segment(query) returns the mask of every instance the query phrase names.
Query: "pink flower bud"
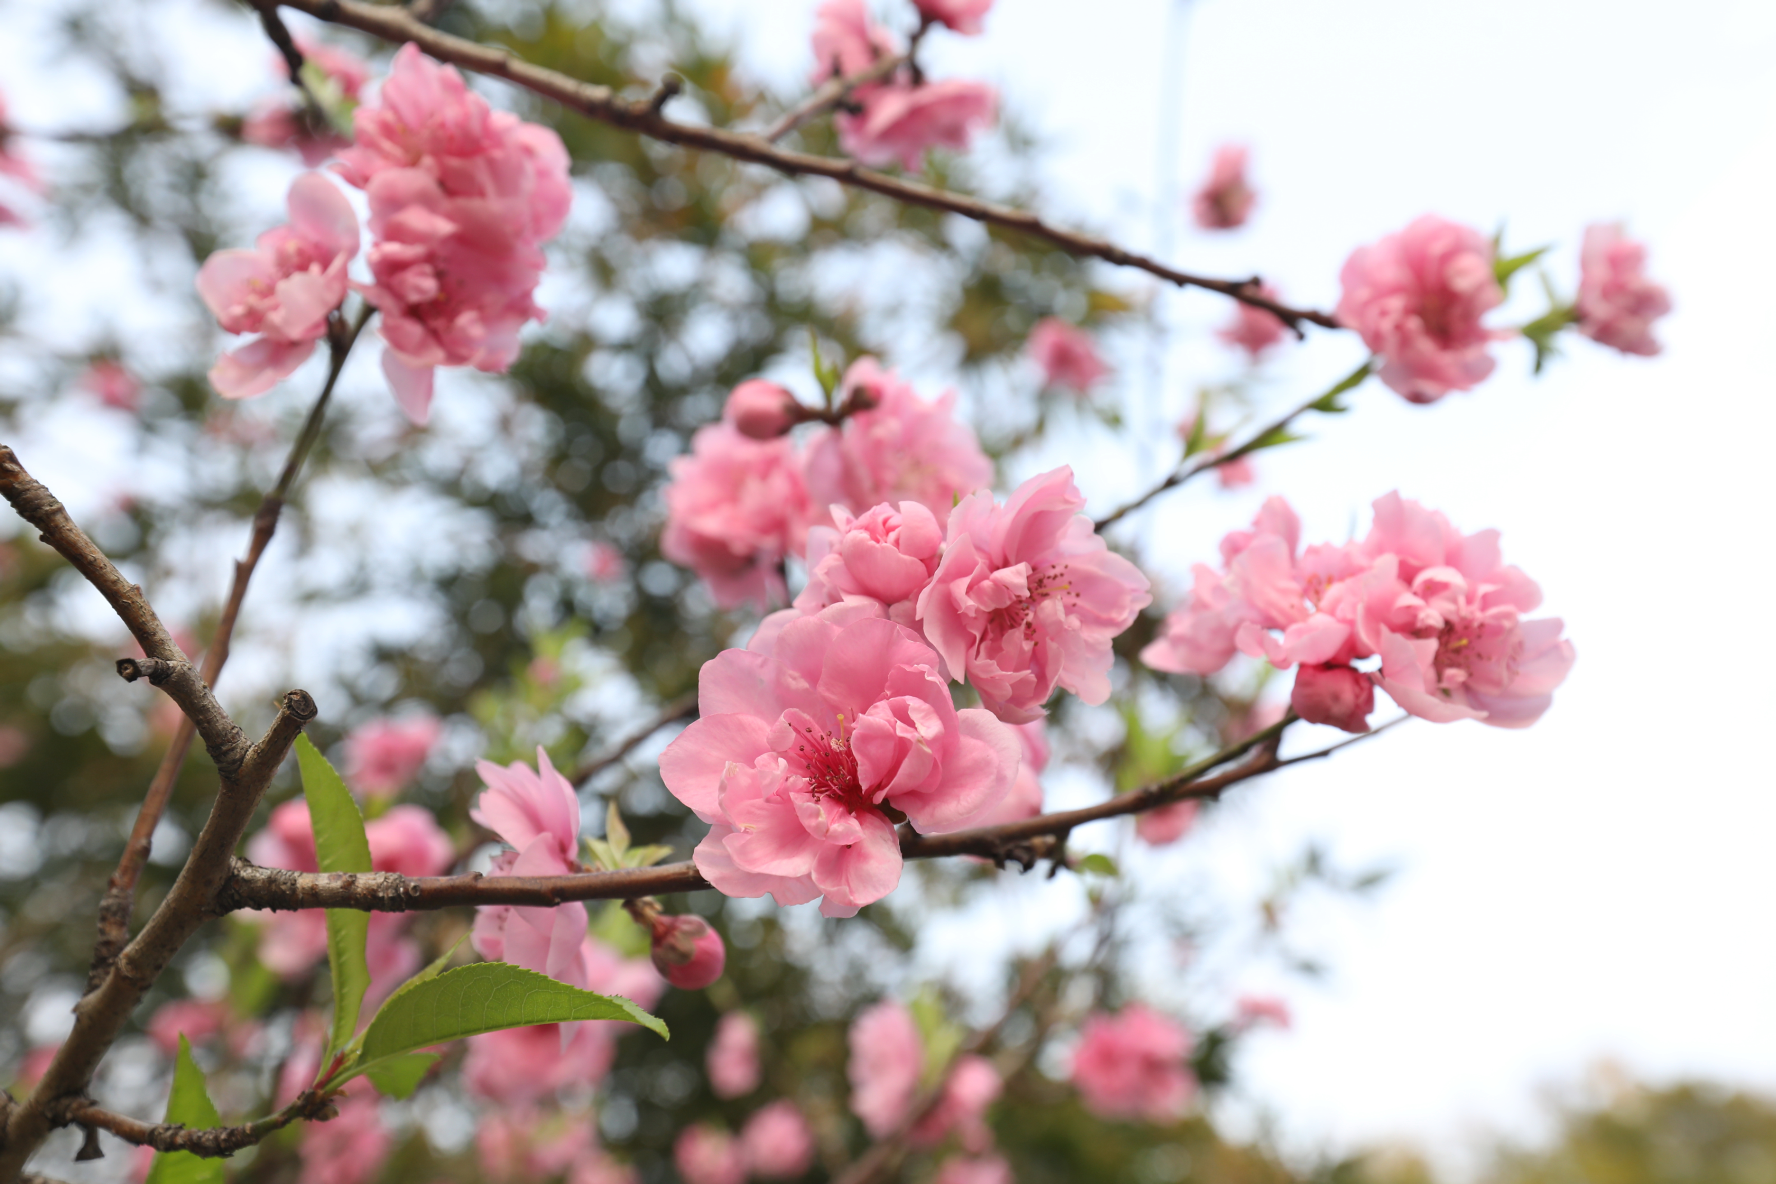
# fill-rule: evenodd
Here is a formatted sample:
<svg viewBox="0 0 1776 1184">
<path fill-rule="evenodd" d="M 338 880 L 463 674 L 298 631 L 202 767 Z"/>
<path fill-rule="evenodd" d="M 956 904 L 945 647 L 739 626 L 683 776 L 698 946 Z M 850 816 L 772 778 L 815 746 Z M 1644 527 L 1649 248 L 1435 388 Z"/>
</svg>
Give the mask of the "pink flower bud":
<svg viewBox="0 0 1776 1184">
<path fill-rule="evenodd" d="M 1308 723 L 1328 724 L 1353 733 L 1363 733 L 1371 730 L 1366 718 L 1374 710 L 1374 684 L 1366 674 L 1344 665 L 1303 665 L 1299 667 L 1291 698 L 1292 705 L 1298 715 Z"/>
<path fill-rule="evenodd" d="M 725 963 L 725 947 L 719 934 L 698 916 L 659 916 L 654 920 L 652 930 L 652 960 L 654 965 L 670 983 L 683 989 L 697 990 L 709 986 L 721 976 Z"/>
<path fill-rule="evenodd" d="M 724 417 L 742 434 L 752 439 L 767 440 L 783 435 L 797 422 L 795 399 L 787 390 L 773 383 L 755 379 L 741 383 L 731 392 L 724 409 Z"/>
</svg>

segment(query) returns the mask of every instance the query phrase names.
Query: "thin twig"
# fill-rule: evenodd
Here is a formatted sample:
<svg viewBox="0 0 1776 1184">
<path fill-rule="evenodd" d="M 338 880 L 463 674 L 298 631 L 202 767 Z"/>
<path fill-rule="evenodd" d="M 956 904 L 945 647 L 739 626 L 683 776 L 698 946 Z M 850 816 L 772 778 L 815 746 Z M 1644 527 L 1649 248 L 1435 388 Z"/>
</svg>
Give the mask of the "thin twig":
<svg viewBox="0 0 1776 1184">
<path fill-rule="evenodd" d="M 229 655 L 231 640 L 249 583 L 276 530 L 281 512 L 308 455 L 320 437 L 325 415 L 347 357 L 374 310 L 366 304 L 349 326 L 335 316 L 329 336 L 330 366 L 320 394 L 312 406 L 286 460 L 276 485 L 262 499 L 253 517 L 253 528 L 246 554 L 235 565 L 231 588 L 212 640 L 204 656 L 200 678 L 213 688 Z M 182 717 L 146 793 L 119 862 L 110 879 L 98 912 L 98 931 L 86 990 L 95 989 L 127 940 L 138 882 L 152 849 L 152 840 L 183 766 L 195 731 L 191 719 Z"/>
<path fill-rule="evenodd" d="M 1342 328 L 1331 314 L 1288 306 L 1262 294 L 1260 279 L 1227 280 L 1188 273 L 1122 248 L 1106 240 L 1052 226 L 1033 213 L 939 189 L 863 167 L 853 160 L 799 153 L 777 147 L 760 135 L 674 121 L 653 110 L 649 100 L 625 100 L 610 89 L 526 62 L 509 51 L 446 34 L 424 24 L 399 7 L 363 3 L 358 0 L 283 0 L 284 6 L 394 42 L 412 42 L 433 57 L 481 74 L 502 78 L 599 121 L 694 150 L 715 152 L 743 162 L 768 166 L 788 175 L 819 176 L 895 199 L 1023 233 L 1049 243 L 1070 254 L 1142 270 L 1174 284 L 1213 291 L 1272 313 L 1299 334 L 1304 322 L 1328 328 Z"/>
<path fill-rule="evenodd" d="M 53 1119 L 57 1125 L 74 1125 L 105 1130 L 127 1142 L 162 1152 L 185 1152 L 207 1158 L 228 1158 L 244 1148 L 252 1146 L 299 1119 L 324 1120 L 337 1114 L 330 1098 L 321 1091 L 305 1090 L 294 1102 L 271 1115 L 243 1125 L 193 1129 L 177 1123 L 149 1123 L 100 1108 L 88 1099 L 77 1099 L 57 1109 Z"/>
<path fill-rule="evenodd" d="M 1200 474 L 1238 460 L 1261 448 L 1269 446 L 1273 437 L 1281 433 L 1298 417 L 1312 410 L 1327 410 L 1325 403 L 1366 380 L 1374 363 L 1372 358 L 1331 389 L 1305 402 L 1253 434 L 1243 443 L 1232 450 L 1203 456 L 1193 464 L 1182 461 L 1176 469 L 1157 485 L 1094 523 L 1095 529 L 1101 532 L 1167 491 L 1181 485 Z"/>
<path fill-rule="evenodd" d="M 635 748 L 662 729 L 678 721 L 697 714 L 699 697 L 693 692 L 669 703 L 656 716 L 604 754 L 580 765 L 568 774 L 568 779 L 574 786 L 582 786 L 608 768 L 626 758 Z"/>
</svg>

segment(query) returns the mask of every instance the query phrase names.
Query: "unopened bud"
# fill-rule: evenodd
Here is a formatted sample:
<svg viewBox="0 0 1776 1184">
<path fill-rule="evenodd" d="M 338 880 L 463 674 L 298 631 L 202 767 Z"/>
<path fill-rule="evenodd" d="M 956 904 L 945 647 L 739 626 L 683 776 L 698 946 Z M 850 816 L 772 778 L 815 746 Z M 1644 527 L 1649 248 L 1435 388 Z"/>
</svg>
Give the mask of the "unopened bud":
<svg viewBox="0 0 1776 1184">
<path fill-rule="evenodd" d="M 725 947 L 719 934 L 701 918 L 687 915 L 673 916 L 660 915 L 654 919 L 652 925 L 652 962 L 672 985 L 685 989 L 695 990 L 707 987 L 721 976 L 725 963 Z"/>
<path fill-rule="evenodd" d="M 773 383 L 755 379 L 741 383 L 729 395 L 723 415 L 742 434 L 753 439 L 768 440 L 781 436 L 800 421 L 796 400 L 787 390 Z"/>
</svg>

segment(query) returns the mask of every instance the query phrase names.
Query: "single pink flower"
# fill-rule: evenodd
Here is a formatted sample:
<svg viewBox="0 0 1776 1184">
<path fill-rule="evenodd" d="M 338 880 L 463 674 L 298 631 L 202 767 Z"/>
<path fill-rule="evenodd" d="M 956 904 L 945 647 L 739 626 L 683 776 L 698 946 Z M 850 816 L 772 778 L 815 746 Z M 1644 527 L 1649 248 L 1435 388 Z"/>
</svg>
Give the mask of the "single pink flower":
<svg viewBox="0 0 1776 1184">
<path fill-rule="evenodd" d="M 1171 803 L 1136 815 L 1136 832 L 1138 838 L 1149 845 L 1162 846 L 1176 842 L 1189 832 L 1195 821 L 1201 804 L 1193 799 Z"/>
<path fill-rule="evenodd" d="M 374 282 L 360 290 L 382 314 L 379 331 L 386 344 L 382 367 L 400 406 L 413 422 L 423 423 L 429 412 L 435 366 L 468 365 L 487 372 L 504 372 L 517 356 L 519 328 L 544 314 L 531 298 L 544 264 L 539 245 L 555 235 L 567 217 L 572 195 L 566 150 L 554 131 L 495 110 L 467 88 L 456 69 L 429 60 L 411 42 L 399 51 L 377 102 L 354 111 L 354 145 L 340 154 L 338 172 L 368 194 L 374 243 L 367 255 Z"/>
<path fill-rule="evenodd" d="M 702 990 L 720 978 L 725 964 L 725 946 L 718 932 L 703 919 L 693 915 L 661 916 L 654 922 L 651 941 L 651 958 L 656 969 L 674 986 L 689 990 Z"/>
<path fill-rule="evenodd" d="M 684 1184 L 743 1184 L 747 1172 L 741 1145 L 731 1134 L 702 1123 L 686 1127 L 675 1140 L 673 1151 L 673 1161 Z"/>
<path fill-rule="evenodd" d="M 915 6 L 924 19 L 942 24 L 956 32 L 965 35 L 976 35 L 982 31 L 982 19 L 993 4 L 993 0 L 914 0 Z"/>
<path fill-rule="evenodd" d="M 849 1057 L 847 1071 L 851 1087 L 850 1106 L 873 1138 L 882 1139 L 898 1129 L 908 1119 L 924 1068 L 925 1052 L 918 1030 L 910 1011 L 898 1001 L 884 1000 L 859 1013 L 848 1033 Z"/>
<path fill-rule="evenodd" d="M 754 1177 L 772 1180 L 790 1180 L 804 1175 L 812 1165 L 815 1151 L 814 1135 L 800 1109 L 789 1099 L 779 1099 L 758 1110 L 749 1118 L 740 1135 L 742 1154 L 748 1173 Z"/>
<path fill-rule="evenodd" d="M 932 1184 L 1016 1184 L 1007 1160 L 997 1154 L 977 1157 L 952 1156 L 942 1162 Z"/>
<path fill-rule="evenodd" d="M 366 1184 L 378 1176 L 393 1147 L 393 1137 L 381 1121 L 377 1097 L 367 1091 L 338 1098 L 338 1116 L 328 1121 L 303 1124 L 299 1146 L 303 1184 Z"/>
<path fill-rule="evenodd" d="M 1289 331 L 1281 319 L 1267 310 L 1241 301 L 1236 301 L 1233 320 L 1217 331 L 1216 336 L 1228 345 L 1241 349 L 1255 362 L 1268 350 L 1282 341 L 1289 335 Z M 1260 294 L 1274 301 L 1280 300 L 1279 291 L 1267 283 L 1259 286 Z"/>
<path fill-rule="evenodd" d="M 806 616 L 831 605 L 860 600 L 881 604 L 883 614 L 893 621 L 916 629 L 916 600 L 936 569 L 945 534 L 933 512 L 917 501 L 902 501 L 897 509 L 881 503 L 857 518 L 841 506 L 831 507 L 833 526 L 814 526 L 807 532 L 808 583 L 794 601 L 794 608 Z"/>
<path fill-rule="evenodd" d="M 898 55 L 901 51 L 899 41 L 887 30 L 872 19 L 864 0 L 824 0 L 816 10 L 812 46 L 815 63 L 809 82 L 817 86 L 835 76 L 842 77 L 863 71 L 880 57 Z"/>
<path fill-rule="evenodd" d="M 132 412 L 138 409 L 142 388 L 139 380 L 118 360 L 105 358 L 92 361 L 81 376 L 81 384 L 95 395 L 107 406 L 123 411 Z"/>
<path fill-rule="evenodd" d="M 1242 226 L 1249 217 L 1258 197 L 1246 177 L 1249 150 L 1245 145 L 1223 144 L 1216 149 L 1208 178 L 1192 199 L 1193 215 L 1198 226 L 1207 230 L 1230 230 Z"/>
<path fill-rule="evenodd" d="M 992 86 L 971 80 L 949 79 L 917 85 L 900 81 L 858 89 L 854 96 L 862 110 L 856 113 L 841 111 L 834 117 L 842 150 L 862 163 L 876 167 L 898 160 L 907 171 L 918 171 L 929 148 L 940 147 L 956 151 L 965 151 L 977 131 L 992 126 L 997 119 L 998 93 Z"/>
<path fill-rule="evenodd" d="M 1652 356 L 1661 351 L 1651 332 L 1652 323 L 1669 312 L 1672 306 L 1668 291 L 1645 275 L 1646 245 L 1628 239 L 1620 224 L 1594 224 L 1586 229 L 1581 255 L 1581 281 L 1574 309 L 1580 331 L 1600 343 L 1629 354 Z"/>
<path fill-rule="evenodd" d="M 757 1088 L 761 1080 L 760 1059 L 760 1036 L 757 1022 L 746 1012 L 737 1010 L 724 1013 L 718 1023 L 715 1036 L 706 1054 L 706 1067 L 712 1090 L 719 1097 L 727 1099 L 742 1097 Z"/>
<path fill-rule="evenodd" d="M 1151 600 L 1148 581 L 1131 562 L 1110 551 L 1096 532 L 1067 466 L 1025 481 L 1002 506 L 985 490 L 964 498 L 950 518 L 942 561 L 918 602 L 918 620 L 953 678 L 967 680 L 979 693 L 984 704 L 1006 722 L 1023 723 L 1042 716 L 1044 703 L 1058 685 L 1093 705 L 1105 702 L 1110 692 L 1111 643 Z"/>
<path fill-rule="evenodd" d="M 571 785 L 552 766 L 545 750 L 538 746 L 538 770 L 518 761 L 504 768 L 487 761 L 477 763 L 477 772 L 489 788 L 477 800 L 469 815 L 516 849 L 496 859 L 492 873 L 524 876 L 572 873 L 579 844 L 580 805 Z M 517 906 L 480 906 L 473 929 L 473 943 L 482 956 L 529 968 L 584 989 L 587 985 L 582 946 L 589 919 L 584 905 L 577 901 L 551 907 Z"/>
<path fill-rule="evenodd" d="M 1002 1078 L 991 1062 L 977 1055 L 963 1055 L 951 1066 L 936 1104 L 915 1123 L 908 1136 L 914 1146 L 933 1147 L 954 1132 L 964 1149 L 977 1154 L 992 1146 L 993 1136 L 985 1121 L 986 1110 L 999 1096 L 1004 1088 Z"/>
<path fill-rule="evenodd" d="M 724 406 L 723 418 L 745 436 L 757 440 L 768 440 L 781 436 L 798 422 L 796 399 L 790 392 L 775 383 L 756 379 L 743 382 L 734 388 Z"/>
<path fill-rule="evenodd" d="M 1489 343 L 1508 334 L 1485 329 L 1480 318 L 1503 301 L 1504 294 L 1493 273 L 1493 246 L 1475 230 L 1426 214 L 1399 232 L 1353 252 L 1340 273 L 1343 294 L 1336 309 L 1337 320 L 1360 333 L 1366 345 L 1383 360 L 1379 375 L 1383 382 L 1413 403 L 1431 403 L 1453 390 L 1468 390 L 1489 376 L 1495 364 L 1488 352 Z"/>
<path fill-rule="evenodd" d="M 801 903 L 823 894 L 822 913 L 844 917 L 889 893 L 898 883 L 902 863 L 894 825 L 882 811 L 884 803 L 900 811 L 923 833 L 952 830 L 1005 794 L 1016 772 L 1018 754 L 1016 737 L 983 709 L 955 709 L 935 654 L 916 633 L 875 616 L 835 623 L 836 606 L 819 615 L 795 618 L 761 641 L 770 651 L 729 649 L 704 665 L 699 680 L 699 717 L 663 752 L 659 765 L 668 790 L 713 826 L 693 854 L 699 871 L 730 897 L 772 894 L 781 905 Z"/>
<path fill-rule="evenodd" d="M 1060 318 L 1051 316 L 1041 319 L 1033 329 L 1026 344 L 1026 351 L 1043 372 L 1045 385 L 1065 388 L 1084 396 L 1110 371 L 1099 355 L 1092 336 Z"/>
<path fill-rule="evenodd" d="M 1269 1024 L 1285 1030 L 1292 1026 L 1292 1015 L 1287 1003 L 1282 999 L 1272 996 L 1246 994 L 1239 997 L 1236 1002 L 1235 1027 L 1243 1031 L 1262 1024 Z"/>
<path fill-rule="evenodd" d="M 418 805 L 405 804 L 396 806 L 366 824 L 366 835 L 370 848 L 374 870 L 398 873 L 410 877 L 426 877 L 439 875 L 448 870 L 455 859 L 454 847 L 449 837 L 438 824 L 431 811 Z"/>
<path fill-rule="evenodd" d="M 810 442 L 805 465 L 809 498 L 817 509 L 837 504 L 858 515 L 880 504 L 898 505 L 907 500 L 921 503 L 944 525 L 957 499 L 992 484 L 994 469 L 972 430 L 954 417 L 955 392 L 947 392 L 931 403 L 923 400 L 892 371 L 883 370 L 874 358 L 863 357 L 848 367 L 841 388 L 841 401 L 851 400 L 861 391 L 874 402 L 871 408 L 850 416 L 841 427 L 825 429 Z"/>
<path fill-rule="evenodd" d="M 231 249 L 214 252 L 200 268 L 195 284 L 201 298 L 227 333 L 260 333 L 259 339 L 221 357 L 208 375 L 214 388 L 226 398 L 246 398 L 266 392 L 308 358 L 327 329 L 328 315 L 342 303 L 348 286 L 346 267 L 359 248 L 358 220 L 345 196 L 319 173 L 303 173 L 292 183 L 287 198 L 290 223 L 260 235 L 253 250 Z"/>
<path fill-rule="evenodd" d="M 443 725 L 435 716 L 423 715 L 401 721 L 385 718 L 373 719 L 355 729 L 345 740 L 345 776 L 352 789 L 372 799 L 392 796 L 408 785 L 417 774 L 442 735 Z"/>
<path fill-rule="evenodd" d="M 1140 1119 L 1166 1123 L 1182 1116 L 1195 1093 L 1196 1083 L 1188 1063 L 1193 1041 L 1182 1025 L 1137 1002 L 1113 1016 L 1099 1012 L 1086 1020 L 1073 1060 L 1072 1079 L 1087 1110 L 1105 1119 Z"/>
<path fill-rule="evenodd" d="M 177 1053 L 181 1033 L 195 1046 L 213 1036 L 220 1034 L 227 1023 L 229 1012 L 225 1002 L 184 999 L 168 1001 L 156 1010 L 146 1026 L 147 1035 L 168 1057 Z"/>
<path fill-rule="evenodd" d="M 764 607 L 787 597 L 781 568 L 786 556 L 800 552 L 812 512 L 792 443 L 783 437 L 765 441 L 750 439 L 726 422 L 702 427 L 692 437 L 692 453 L 670 461 L 671 480 L 664 491 L 668 519 L 661 540 L 661 553 L 669 560 L 692 569 L 706 581 L 717 604 L 727 609 L 748 603 Z"/>
</svg>

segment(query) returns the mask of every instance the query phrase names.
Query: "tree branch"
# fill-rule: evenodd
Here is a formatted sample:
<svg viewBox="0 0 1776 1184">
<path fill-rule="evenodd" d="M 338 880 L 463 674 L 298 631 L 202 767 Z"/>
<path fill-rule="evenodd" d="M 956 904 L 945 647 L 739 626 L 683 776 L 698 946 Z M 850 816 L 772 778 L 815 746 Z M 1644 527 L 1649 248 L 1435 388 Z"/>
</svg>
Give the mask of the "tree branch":
<svg viewBox="0 0 1776 1184">
<path fill-rule="evenodd" d="M 865 69 L 848 76 L 834 76 L 817 89 L 801 103 L 791 109 L 759 135 L 763 140 L 774 143 L 812 119 L 841 104 L 858 89 L 888 80 L 902 65 L 912 61 L 920 40 L 929 26 L 927 22 L 922 22 L 906 52 L 879 58 Z"/>
<path fill-rule="evenodd" d="M 76 1003 L 74 1026 L 27 1099 L 6 1111 L 4 1130 L 0 1132 L 0 1184 L 15 1180 L 31 1155 L 55 1125 L 55 1108 L 83 1095 L 95 1069 L 150 986 L 196 929 L 216 914 L 215 901 L 231 871 L 231 858 L 266 788 L 304 725 L 316 717 L 316 706 L 306 691 L 287 692 L 269 730 L 222 779 L 209 817 L 171 890 L 138 934 L 120 954 L 100 985 Z"/>
<path fill-rule="evenodd" d="M 642 896 L 699 891 L 712 887 L 689 861 L 642 868 L 533 877 L 467 875 L 411 878 L 395 873 L 307 873 L 259 867 L 237 858 L 214 904 L 215 911 L 346 908 L 377 912 L 423 911 L 455 906 L 508 905 L 547 907 L 575 900 L 625 900 Z M 1277 755 L 1281 733 L 1298 718 L 1291 713 L 1280 722 L 1165 779 L 1082 809 L 1045 814 L 998 826 L 924 836 L 904 827 L 900 834 L 900 851 L 905 860 L 970 855 L 1032 868 L 1038 860 L 1059 858 L 1070 831 L 1091 822 L 1144 812 L 1183 800 L 1215 800 L 1231 787 L 1286 766 L 1323 757 L 1366 736 L 1347 740 L 1320 751 L 1284 760 Z"/>
<path fill-rule="evenodd" d="M 254 515 L 252 532 L 245 557 L 235 563 L 232 584 L 213 638 L 205 653 L 200 678 L 213 688 L 228 657 L 232 637 L 250 580 L 275 532 L 283 506 L 308 455 L 319 438 L 329 403 L 348 355 L 375 310 L 366 304 L 348 328 L 337 315 L 329 327 L 330 366 L 322 388 L 309 412 L 273 489 L 264 495 Z M 195 733 L 189 716 L 182 717 L 147 791 L 118 864 L 110 878 L 98 912 L 98 931 L 86 990 L 95 989 L 127 941 L 137 885 L 151 851 L 153 834 L 164 814 Z"/>
<path fill-rule="evenodd" d="M 1122 248 L 1106 240 L 1052 226 L 1033 213 L 960 195 L 863 167 L 854 161 L 780 149 L 760 135 L 678 122 L 664 117 L 648 100 L 622 100 L 612 90 L 528 63 L 510 52 L 440 32 L 415 19 L 403 8 L 346 0 L 262 0 L 300 10 L 324 21 L 344 25 L 392 42 L 412 42 L 433 57 L 474 72 L 501 78 L 599 121 L 693 150 L 715 152 L 743 162 L 767 166 L 791 176 L 819 176 L 902 201 L 1031 235 L 1070 254 L 1142 270 L 1174 284 L 1213 291 L 1272 313 L 1300 335 L 1303 322 L 1334 329 L 1342 327 L 1331 314 L 1284 305 L 1262 294 L 1260 279 L 1226 280 L 1186 272 Z"/>
<path fill-rule="evenodd" d="M 300 1119 L 325 1120 L 337 1115 L 330 1096 L 312 1089 L 302 1092 L 295 1101 L 272 1115 L 243 1125 L 196 1129 L 173 1123 L 149 1123 L 100 1108 L 88 1099 L 80 1098 L 54 1109 L 56 1126 L 74 1125 L 102 1129 L 132 1144 L 151 1147 L 159 1152 L 187 1152 L 205 1158 L 227 1158 Z"/>
<path fill-rule="evenodd" d="M 666 726 L 696 714 L 698 710 L 698 695 L 693 692 L 669 703 L 655 717 L 603 755 L 578 766 L 568 774 L 568 781 L 575 786 L 582 786 L 607 768 L 621 761 L 638 746 Z"/>
</svg>

